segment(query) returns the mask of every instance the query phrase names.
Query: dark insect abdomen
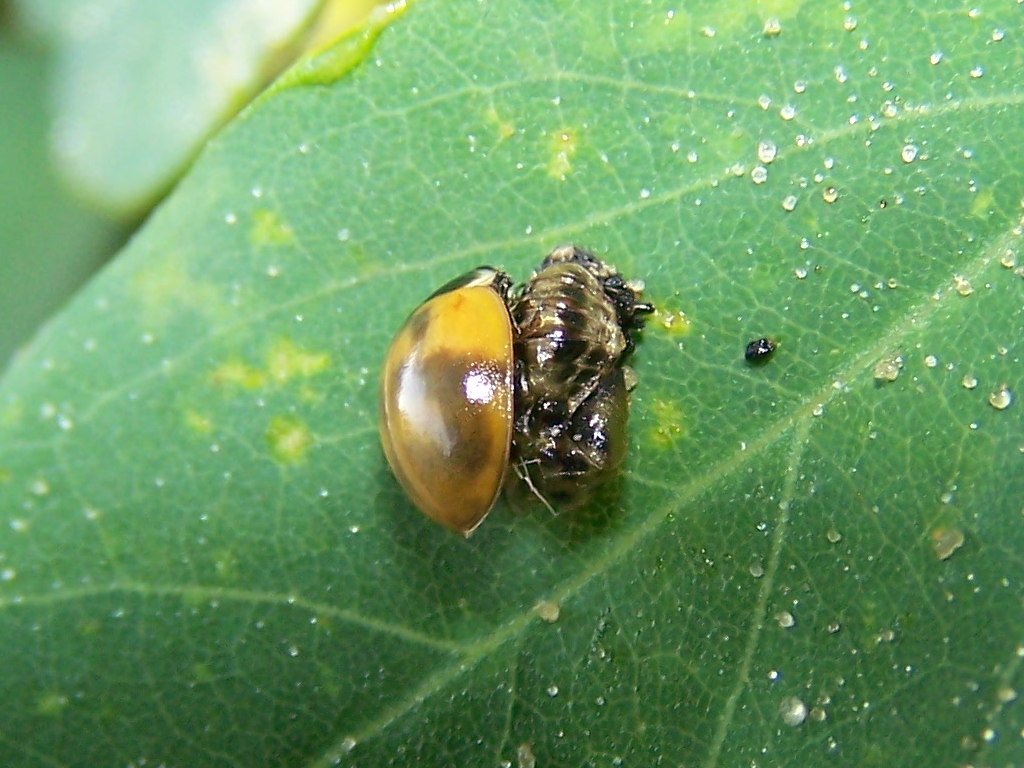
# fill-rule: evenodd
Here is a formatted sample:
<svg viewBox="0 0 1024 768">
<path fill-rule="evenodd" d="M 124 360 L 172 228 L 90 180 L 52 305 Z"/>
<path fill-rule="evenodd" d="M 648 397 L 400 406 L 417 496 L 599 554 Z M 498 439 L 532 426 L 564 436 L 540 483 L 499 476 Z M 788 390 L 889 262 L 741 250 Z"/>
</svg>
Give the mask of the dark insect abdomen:
<svg viewBox="0 0 1024 768">
<path fill-rule="evenodd" d="M 512 304 L 512 317 L 517 330 L 514 343 L 515 389 L 512 459 L 517 472 L 537 493 L 556 505 L 570 506 L 586 500 L 597 485 L 614 473 L 625 452 L 628 396 L 622 364 L 633 346 L 632 333 L 644 324 L 638 314 L 651 311 L 649 305 L 637 303 L 637 292 L 627 286 L 618 273 L 583 250 L 568 245 L 552 252 Z"/>
</svg>

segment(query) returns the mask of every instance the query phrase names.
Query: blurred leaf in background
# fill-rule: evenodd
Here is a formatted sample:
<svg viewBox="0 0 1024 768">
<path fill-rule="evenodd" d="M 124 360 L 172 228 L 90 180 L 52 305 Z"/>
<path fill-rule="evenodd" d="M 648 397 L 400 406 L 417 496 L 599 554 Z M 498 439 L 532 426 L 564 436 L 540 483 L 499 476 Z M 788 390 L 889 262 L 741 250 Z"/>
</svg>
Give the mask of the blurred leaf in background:
<svg viewBox="0 0 1024 768">
<path fill-rule="evenodd" d="M 14 31 L 9 13 L 0 24 L 0 149 L 0 371 L 17 347 L 26 341 L 40 323 L 53 313 L 111 254 L 124 237 L 125 228 L 86 208 L 68 193 L 52 163 L 49 152 L 50 104 L 47 88 L 53 73 L 50 57 L 43 48 Z"/>
<path fill-rule="evenodd" d="M 55 152 L 63 171 L 81 193 L 103 207 L 120 212 L 138 212 L 156 199 L 185 168 L 205 138 L 252 97 L 268 78 L 294 57 L 321 4 L 321 0 L 185 0 L 171 3 L 116 0 L 29 0 L 19 5 L 28 23 L 48 39 L 56 52 L 56 109 Z"/>
</svg>

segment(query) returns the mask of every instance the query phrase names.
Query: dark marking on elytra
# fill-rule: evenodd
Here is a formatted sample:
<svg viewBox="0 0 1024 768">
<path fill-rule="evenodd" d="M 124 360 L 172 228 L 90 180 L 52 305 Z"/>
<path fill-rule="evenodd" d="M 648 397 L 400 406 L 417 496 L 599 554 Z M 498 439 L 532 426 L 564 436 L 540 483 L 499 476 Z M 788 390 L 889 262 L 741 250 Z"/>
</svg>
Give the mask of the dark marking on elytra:
<svg viewBox="0 0 1024 768">
<path fill-rule="evenodd" d="M 476 476 L 494 461 L 493 449 L 498 437 L 490 420 L 475 418 L 480 412 L 494 407 L 492 403 L 472 403 L 466 397 L 465 382 L 471 372 L 489 369 L 496 386 L 503 387 L 499 371 L 488 361 L 465 355 L 453 355 L 440 350 L 424 359 L 424 368 L 428 371 L 426 397 L 429 401 L 441 404 L 437 412 L 445 415 L 444 425 L 451 450 L 449 456 L 452 462 L 450 466 L 458 467 L 468 476 Z"/>
</svg>

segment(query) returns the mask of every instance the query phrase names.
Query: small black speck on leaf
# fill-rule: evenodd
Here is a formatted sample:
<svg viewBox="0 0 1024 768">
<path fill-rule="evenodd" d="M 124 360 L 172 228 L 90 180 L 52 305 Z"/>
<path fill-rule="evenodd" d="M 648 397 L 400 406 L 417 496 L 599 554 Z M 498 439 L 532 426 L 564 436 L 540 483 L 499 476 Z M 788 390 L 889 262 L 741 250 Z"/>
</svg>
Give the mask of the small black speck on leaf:
<svg viewBox="0 0 1024 768">
<path fill-rule="evenodd" d="M 776 344 L 774 340 L 766 337 L 762 337 L 751 341 L 747 344 L 744 354 L 746 361 L 752 364 L 762 364 L 768 361 L 773 354 L 776 348 Z"/>
</svg>

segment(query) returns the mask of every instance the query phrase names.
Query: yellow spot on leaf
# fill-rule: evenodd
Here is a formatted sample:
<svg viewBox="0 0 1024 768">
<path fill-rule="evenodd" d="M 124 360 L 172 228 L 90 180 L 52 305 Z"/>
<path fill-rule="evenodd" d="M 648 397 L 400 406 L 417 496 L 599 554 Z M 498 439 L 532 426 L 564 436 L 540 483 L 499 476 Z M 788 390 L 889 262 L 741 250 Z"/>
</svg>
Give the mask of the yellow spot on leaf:
<svg viewBox="0 0 1024 768">
<path fill-rule="evenodd" d="M 238 559 L 234 551 L 230 549 L 225 549 L 218 552 L 214 561 L 214 567 L 217 577 L 222 581 L 228 581 L 233 579 L 237 573 Z"/>
<path fill-rule="evenodd" d="M 148 326 L 166 322 L 168 317 L 185 309 L 192 309 L 208 316 L 217 314 L 222 306 L 219 290 L 211 284 L 196 280 L 189 273 L 180 256 L 171 255 L 156 261 L 136 275 L 133 281 L 133 288 L 143 311 L 143 319 Z"/>
<path fill-rule="evenodd" d="M 206 433 L 210 431 L 212 427 L 212 421 L 208 416 L 192 409 L 188 409 L 185 414 L 186 424 L 195 431 L 201 433 Z"/>
<path fill-rule="evenodd" d="M 0 484 L 8 482 L 11 478 L 11 473 L 6 469 L 0 466 Z"/>
<path fill-rule="evenodd" d="M 7 403 L 0 413 L 0 424 L 7 426 L 12 426 L 16 424 L 20 421 L 23 414 L 23 407 L 20 400 L 13 400 Z"/>
<path fill-rule="evenodd" d="M 90 618 L 82 621 L 78 626 L 78 631 L 82 636 L 93 637 L 97 636 L 101 633 L 102 627 L 101 623 L 97 619 Z"/>
<path fill-rule="evenodd" d="M 69 703 L 69 699 L 66 695 L 54 692 L 50 692 L 42 695 L 37 701 L 36 710 L 37 714 L 54 717 L 59 715 L 65 710 Z"/>
<path fill-rule="evenodd" d="M 217 367 L 211 374 L 211 383 L 218 387 L 227 385 L 236 386 L 251 390 L 263 386 L 266 381 L 266 373 L 239 360 L 231 360 Z"/>
<path fill-rule="evenodd" d="M 216 677 L 208 665 L 200 662 L 193 665 L 191 669 L 192 675 L 192 683 L 196 685 L 213 683 L 216 682 Z"/>
<path fill-rule="evenodd" d="M 662 328 L 670 333 L 680 335 L 688 335 L 692 328 L 692 324 L 690 320 L 682 310 L 670 311 L 657 310 L 655 314 L 655 319 Z"/>
<path fill-rule="evenodd" d="M 574 133 L 568 130 L 563 130 L 552 133 L 549 149 L 551 155 L 547 165 L 548 175 L 555 179 L 564 180 L 566 176 L 572 169 L 572 159 L 577 150 L 577 139 Z"/>
<path fill-rule="evenodd" d="M 294 234 L 290 226 L 282 220 L 276 212 L 266 209 L 259 209 L 254 212 L 252 226 L 250 230 L 250 239 L 256 245 L 285 245 L 294 242 Z"/>
<path fill-rule="evenodd" d="M 266 433 L 267 442 L 275 459 L 282 463 L 293 464 L 298 463 L 304 460 L 308 449 L 312 443 L 313 437 L 305 424 L 293 417 L 280 416 L 273 419 Z"/>
<path fill-rule="evenodd" d="M 994 203 L 994 194 L 991 187 L 986 187 L 977 192 L 974 197 L 971 205 L 970 212 L 971 216 L 977 218 L 988 219 L 993 211 Z"/>
<path fill-rule="evenodd" d="M 485 117 L 491 122 L 496 125 L 499 140 L 504 141 L 510 139 L 515 135 L 516 131 L 514 124 L 501 118 L 496 109 L 492 106 L 488 110 Z"/>
<path fill-rule="evenodd" d="M 308 378 L 326 369 L 329 363 L 329 355 L 325 353 L 316 353 L 307 351 L 296 345 L 290 339 L 284 338 L 276 342 L 269 352 L 267 362 L 267 369 L 272 381 L 282 384 L 295 377 Z"/>
<path fill-rule="evenodd" d="M 651 406 L 652 415 L 654 419 L 654 423 L 651 433 L 652 440 L 657 446 L 670 449 L 685 432 L 683 414 L 677 403 L 664 400 L 654 400 Z"/>
</svg>

